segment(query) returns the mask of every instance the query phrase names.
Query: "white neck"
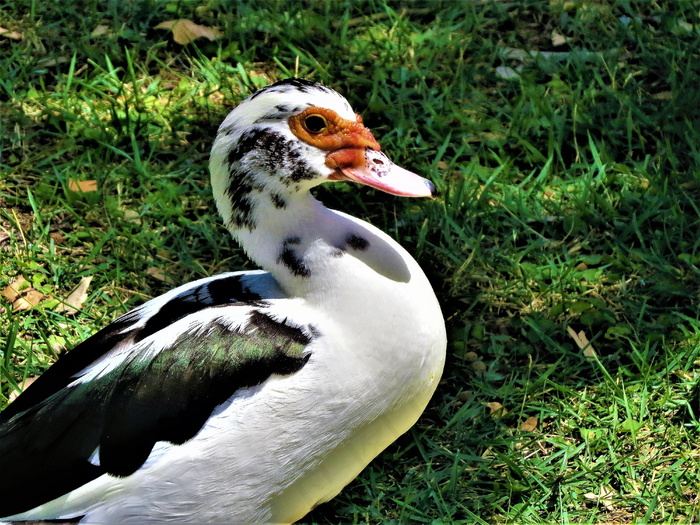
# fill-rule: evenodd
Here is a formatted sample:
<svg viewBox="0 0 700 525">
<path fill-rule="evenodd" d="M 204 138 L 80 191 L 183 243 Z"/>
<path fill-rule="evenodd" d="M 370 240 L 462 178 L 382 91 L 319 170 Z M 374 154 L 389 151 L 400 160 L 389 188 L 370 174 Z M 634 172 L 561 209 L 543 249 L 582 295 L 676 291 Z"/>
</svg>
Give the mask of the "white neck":
<svg viewBox="0 0 700 525">
<path fill-rule="evenodd" d="M 397 283 L 408 282 L 417 266 L 404 250 L 384 233 L 364 222 L 336 211 L 329 210 L 306 191 L 286 197 L 285 208 L 276 207 L 271 200 L 262 196 L 256 202 L 254 215 L 256 226 L 252 231 L 246 228 L 233 229 L 232 233 L 252 259 L 262 267 L 270 272 L 284 290 L 291 296 L 310 299 L 315 296 L 320 300 L 319 294 L 332 292 L 336 297 L 342 289 L 364 288 L 362 279 L 371 279 L 373 274 Z"/>
</svg>

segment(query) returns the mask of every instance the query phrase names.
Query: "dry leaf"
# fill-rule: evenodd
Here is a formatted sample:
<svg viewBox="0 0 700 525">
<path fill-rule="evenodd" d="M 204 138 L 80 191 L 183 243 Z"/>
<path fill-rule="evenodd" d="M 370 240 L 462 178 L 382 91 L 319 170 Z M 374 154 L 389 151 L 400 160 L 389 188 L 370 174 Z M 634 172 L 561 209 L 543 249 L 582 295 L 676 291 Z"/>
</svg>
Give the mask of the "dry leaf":
<svg viewBox="0 0 700 525">
<path fill-rule="evenodd" d="M 53 240 L 55 244 L 63 244 L 64 240 L 65 240 L 63 235 L 60 231 L 50 232 L 50 238 Z"/>
<path fill-rule="evenodd" d="M 1 293 L 8 301 L 13 302 L 18 298 L 23 291 L 28 289 L 31 287 L 28 281 L 24 277 L 20 275 L 13 280 Z"/>
<path fill-rule="evenodd" d="M 184 45 L 190 43 L 196 39 L 202 37 L 207 38 L 212 41 L 224 35 L 218 29 L 205 26 L 199 25 L 187 19 L 177 19 L 163 22 L 154 27 L 157 29 L 170 29 L 173 34 L 173 40 L 179 44 Z"/>
<path fill-rule="evenodd" d="M 106 35 L 111 33 L 110 28 L 109 26 L 105 25 L 97 25 L 90 34 L 90 36 L 97 37 Z"/>
<path fill-rule="evenodd" d="M 525 421 L 520 424 L 520 430 L 527 432 L 532 432 L 537 428 L 538 422 L 538 418 L 534 417 L 528 417 Z"/>
<path fill-rule="evenodd" d="M 673 93 L 670 91 L 663 91 L 661 92 L 655 93 L 651 95 L 651 98 L 657 100 L 672 100 L 673 98 Z"/>
<path fill-rule="evenodd" d="M 162 268 L 156 267 L 151 267 L 146 270 L 146 274 L 156 279 L 167 283 L 172 285 L 174 282 L 170 276 L 166 274 Z"/>
<path fill-rule="evenodd" d="M 574 340 L 577 345 L 583 352 L 584 357 L 591 359 L 596 356 L 596 352 L 590 343 L 583 331 L 576 333 L 571 327 L 567 327 L 567 331 Z"/>
<path fill-rule="evenodd" d="M 497 402 L 488 402 L 484 404 L 489 408 L 491 416 L 495 418 L 499 418 L 504 416 L 507 412 L 503 407 L 501 403 Z"/>
<path fill-rule="evenodd" d="M 551 40 L 553 47 L 558 47 L 563 45 L 566 44 L 568 39 L 566 37 L 555 31 L 553 31 L 551 36 Z"/>
<path fill-rule="evenodd" d="M 28 377 L 19 385 L 20 391 L 15 390 L 11 392 L 8 398 L 10 402 L 14 401 L 20 394 L 22 392 L 28 388 L 33 382 L 37 380 L 39 376 L 31 376 L 33 377 Z"/>
<path fill-rule="evenodd" d="M 97 180 L 80 181 L 73 179 L 69 179 L 68 183 L 68 187 L 70 191 L 85 193 L 97 191 Z"/>
<path fill-rule="evenodd" d="M 617 493 L 609 487 L 604 486 L 600 488 L 600 493 L 596 494 L 591 492 L 584 494 L 584 498 L 588 500 L 595 501 L 599 501 L 607 511 L 611 511 L 615 510 L 612 498 Z"/>
<path fill-rule="evenodd" d="M 0 294 L 12 303 L 13 311 L 22 311 L 27 310 L 37 305 L 43 301 L 52 299 L 51 296 L 46 296 L 41 292 L 32 287 L 28 281 L 22 276 L 17 276 Z"/>
<path fill-rule="evenodd" d="M 44 294 L 33 288 L 31 288 L 25 292 L 13 302 L 13 311 L 22 311 L 27 310 L 33 307 L 38 305 L 44 298 Z"/>
<path fill-rule="evenodd" d="M 141 225 L 140 213 L 135 210 L 127 209 L 123 211 L 123 213 L 124 219 L 129 222 L 131 222 L 137 225 Z"/>
<path fill-rule="evenodd" d="M 88 288 L 94 276 L 88 276 L 86 277 L 82 277 L 80 282 L 78 285 L 65 300 L 64 302 L 56 306 L 55 311 L 60 313 L 64 313 L 67 315 L 73 315 L 79 310 L 87 299 L 88 295 Z"/>
<path fill-rule="evenodd" d="M 3 37 L 17 40 L 21 40 L 23 38 L 23 34 L 15 31 L 13 31 L 0 27 L 0 36 Z"/>
</svg>

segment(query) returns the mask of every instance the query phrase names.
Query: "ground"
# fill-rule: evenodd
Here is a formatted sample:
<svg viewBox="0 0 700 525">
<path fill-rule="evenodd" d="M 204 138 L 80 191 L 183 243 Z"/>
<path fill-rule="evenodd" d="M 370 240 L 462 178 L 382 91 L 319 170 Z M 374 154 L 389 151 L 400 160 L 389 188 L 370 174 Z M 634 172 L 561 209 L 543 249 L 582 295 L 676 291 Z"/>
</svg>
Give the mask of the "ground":
<svg viewBox="0 0 700 525">
<path fill-rule="evenodd" d="M 216 127 L 232 107 L 258 87 L 293 74 L 319 81 L 345 94 L 395 162 L 433 180 L 442 194 L 436 201 L 403 200 L 350 184 L 322 188 L 317 195 L 328 205 L 366 219 L 391 234 L 416 256 L 433 282 L 448 323 L 448 364 L 436 395 L 418 424 L 371 464 L 338 498 L 312 512 L 306 522 L 553 523 L 691 522 L 698 519 L 700 372 L 700 23 L 695 2 L 480 1 L 450 2 L 161 1 L 48 3 L 19 0 L 4 4 L 0 12 L 0 287 L 0 407 L 4 407 L 25 379 L 38 375 L 62 353 L 122 313 L 178 284 L 223 271 L 252 267 L 216 218 L 205 167 Z M 201 37 L 186 44 L 170 22 L 183 19 L 199 24 Z M 17 298 L 7 289 L 21 275 L 26 280 Z"/>
</svg>

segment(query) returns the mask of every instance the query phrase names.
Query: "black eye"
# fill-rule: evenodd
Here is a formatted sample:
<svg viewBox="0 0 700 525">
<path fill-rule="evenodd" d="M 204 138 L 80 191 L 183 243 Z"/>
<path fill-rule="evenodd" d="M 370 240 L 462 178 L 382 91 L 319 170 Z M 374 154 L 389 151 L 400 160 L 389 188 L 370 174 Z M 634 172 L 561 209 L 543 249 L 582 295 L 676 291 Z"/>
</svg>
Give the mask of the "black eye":
<svg viewBox="0 0 700 525">
<path fill-rule="evenodd" d="M 321 133 L 327 129 L 327 123 L 326 118 L 321 115 L 314 114 L 306 117 L 303 122 L 305 128 L 308 132 L 313 134 L 317 134 Z"/>
</svg>

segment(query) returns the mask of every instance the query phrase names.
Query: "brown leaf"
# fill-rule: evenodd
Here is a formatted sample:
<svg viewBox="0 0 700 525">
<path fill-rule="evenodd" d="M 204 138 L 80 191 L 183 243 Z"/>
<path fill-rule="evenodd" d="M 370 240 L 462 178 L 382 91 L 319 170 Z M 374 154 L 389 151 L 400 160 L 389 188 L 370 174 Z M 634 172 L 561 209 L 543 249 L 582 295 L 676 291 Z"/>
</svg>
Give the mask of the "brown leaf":
<svg viewBox="0 0 700 525">
<path fill-rule="evenodd" d="M 50 300 L 51 296 L 46 296 L 41 292 L 32 287 L 28 281 L 22 276 L 17 276 L 0 294 L 12 303 L 13 311 L 22 311 L 27 310 L 39 304 L 44 300 Z"/>
<path fill-rule="evenodd" d="M 63 244 L 63 243 L 65 239 L 63 235 L 60 231 L 50 232 L 50 237 L 54 242 L 56 244 Z"/>
<path fill-rule="evenodd" d="M 24 277 L 20 275 L 13 280 L 1 293 L 8 301 L 13 302 L 18 298 L 23 291 L 30 288 L 30 284 Z"/>
<path fill-rule="evenodd" d="M 672 100 L 673 98 L 673 93 L 670 91 L 663 91 L 661 92 L 655 93 L 651 95 L 651 98 L 657 100 Z"/>
<path fill-rule="evenodd" d="M 65 300 L 64 302 L 56 306 L 55 311 L 60 313 L 64 313 L 67 315 L 73 315 L 79 310 L 87 299 L 88 295 L 88 288 L 94 276 L 88 276 L 86 277 L 82 277 L 80 282 L 78 285 Z"/>
<path fill-rule="evenodd" d="M 23 34 L 15 31 L 13 31 L 0 27 L 0 36 L 3 37 L 12 39 L 19 40 L 23 39 Z"/>
<path fill-rule="evenodd" d="M 44 294 L 33 288 L 31 288 L 25 292 L 13 302 L 13 311 L 22 311 L 27 310 L 33 307 L 38 305 L 44 298 Z"/>
<path fill-rule="evenodd" d="M 534 417 L 528 417 L 525 421 L 520 424 L 520 430 L 527 432 L 532 432 L 537 428 L 538 422 L 538 418 Z"/>
<path fill-rule="evenodd" d="M 218 29 L 200 25 L 193 22 L 187 19 L 179 19 L 177 20 L 171 20 L 163 22 L 154 27 L 157 29 L 170 29 L 173 34 L 173 40 L 179 44 L 184 45 L 190 43 L 196 39 L 202 37 L 207 38 L 212 41 L 224 35 Z"/>
<path fill-rule="evenodd" d="M 112 32 L 109 26 L 100 24 L 102 25 L 97 25 L 90 34 L 90 36 L 96 37 L 108 35 L 113 33 Z"/>
<path fill-rule="evenodd" d="M 146 274 L 158 280 L 165 282 L 169 284 L 174 284 L 174 280 L 168 275 L 165 272 L 162 268 L 156 267 L 151 267 L 146 270 Z"/>
<path fill-rule="evenodd" d="M 94 180 L 80 181 L 73 179 L 69 179 L 68 183 L 68 187 L 70 191 L 78 192 L 83 193 L 93 192 L 97 191 L 97 181 Z"/>
<path fill-rule="evenodd" d="M 570 326 L 567 327 L 567 331 L 574 340 L 577 345 L 583 352 L 584 357 L 588 359 L 593 359 L 594 356 L 596 356 L 596 352 L 590 343 L 587 337 L 583 331 L 576 333 Z"/>
<path fill-rule="evenodd" d="M 140 213 L 135 210 L 127 209 L 123 211 L 124 218 L 126 221 L 131 222 L 137 225 L 141 225 Z"/>
<path fill-rule="evenodd" d="M 584 498 L 588 500 L 600 502 L 605 509 L 610 512 L 615 510 L 615 507 L 612 498 L 618 494 L 614 490 L 607 486 L 601 486 L 600 489 L 599 494 L 597 494 L 590 492 L 584 494 Z"/>
<path fill-rule="evenodd" d="M 490 415 L 495 418 L 500 418 L 504 416 L 507 412 L 503 407 L 501 403 L 497 402 L 486 402 L 485 405 L 490 409 Z"/>
<path fill-rule="evenodd" d="M 553 47 L 557 47 L 562 46 L 567 43 L 568 39 L 564 36 L 556 31 L 553 31 L 551 35 L 551 39 Z"/>
</svg>

